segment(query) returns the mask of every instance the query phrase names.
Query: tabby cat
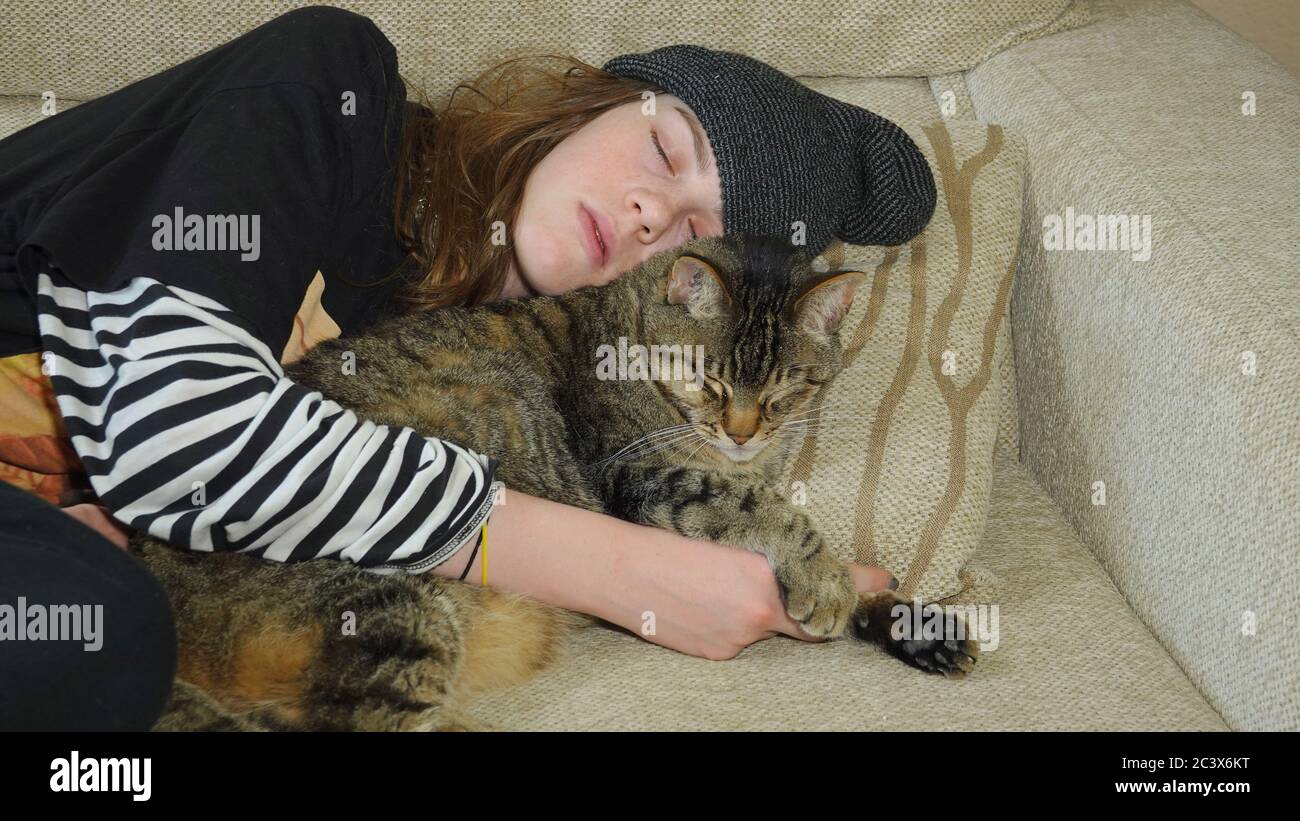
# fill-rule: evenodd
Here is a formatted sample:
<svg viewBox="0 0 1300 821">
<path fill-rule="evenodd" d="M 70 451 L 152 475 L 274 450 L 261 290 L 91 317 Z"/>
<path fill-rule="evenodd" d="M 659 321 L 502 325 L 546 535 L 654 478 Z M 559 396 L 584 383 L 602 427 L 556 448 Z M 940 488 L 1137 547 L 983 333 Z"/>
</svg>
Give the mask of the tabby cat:
<svg viewBox="0 0 1300 821">
<path fill-rule="evenodd" d="M 838 328 L 865 273 L 851 271 L 816 272 L 807 253 L 778 239 L 729 234 L 658 254 L 612 283 L 563 294 L 388 318 L 363 334 L 320 344 L 287 375 L 377 423 L 405 426 L 499 458 L 498 480 L 517 491 L 761 553 L 768 557 L 789 615 L 813 636 L 848 636 L 871 643 L 924 670 L 960 677 L 970 670 L 979 651 L 973 641 L 955 639 L 955 620 L 938 640 L 899 640 L 890 635 L 891 609 L 906 602 L 890 591 L 858 597 L 846 565 L 834 556 L 802 510 L 786 501 L 776 486 L 788 453 L 798 445 L 812 395 L 841 368 Z M 425 574 L 377 575 L 332 558 L 286 565 L 239 554 L 194 555 L 142 537 L 131 547 L 161 580 L 175 608 L 180 645 L 177 689 L 158 729 L 475 729 L 460 705 L 476 690 L 520 682 L 558 656 L 570 629 L 597 621 L 514 594 Z M 618 379 L 609 353 L 624 344 L 683 351 L 674 368 L 646 368 L 651 378 Z M 358 614 L 358 635 L 341 635 L 342 613 Z M 348 352 L 355 356 L 355 369 L 340 367 Z"/>
</svg>

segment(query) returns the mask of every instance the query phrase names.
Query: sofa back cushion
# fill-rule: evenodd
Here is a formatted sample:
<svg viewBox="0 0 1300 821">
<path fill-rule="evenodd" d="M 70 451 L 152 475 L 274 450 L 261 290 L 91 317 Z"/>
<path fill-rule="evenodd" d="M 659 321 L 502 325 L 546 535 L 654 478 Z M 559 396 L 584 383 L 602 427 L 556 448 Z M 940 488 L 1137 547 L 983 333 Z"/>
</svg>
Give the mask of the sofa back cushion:
<svg viewBox="0 0 1300 821">
<path fill-rule="evenodd" d="M 569 53 L 598 66 L 615 55 L 677 43 L 693 43 L 750 54 L 790 74 L 861 76 L 928 76 L 966 70 L 994 53 L 1028 39 L 1083 23 L 1087 9 L 1069 0 L 1000 0 L 996 4 L 933 0 L 786 0 L 775 7 L 689 0 L 504 0 L 490 3 L 398 0 L 346 0 L 332 4 L 371 17 L 396 46 L 403 75 L 424 87 L 434 101 L 499 58 L 519 52 Z M 0 95 L 29 95 L 53 90 L 59 98 L 90 99 L 169 67 L 224 42 L 293 7 L 311 4 L 276 0 L 183 0 L 155 4 L 110 0 L 89 4 L 43 0 L 7 0 L 0 44 Z"/>
</svg>

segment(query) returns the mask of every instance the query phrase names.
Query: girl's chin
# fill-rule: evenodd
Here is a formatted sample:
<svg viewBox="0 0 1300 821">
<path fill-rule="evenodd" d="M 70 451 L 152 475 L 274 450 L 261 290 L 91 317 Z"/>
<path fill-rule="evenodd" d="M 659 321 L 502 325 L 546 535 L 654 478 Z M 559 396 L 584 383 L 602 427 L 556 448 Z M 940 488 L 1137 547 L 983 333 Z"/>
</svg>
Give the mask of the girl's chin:
<svg viewBox="0 0 1300 821">
<path fill-rule="evenodd" d="M 517 263 L 512 265 L 507 275 L 506 283 L 502 293 L 502 298 L 510 298 L 526 299 L 540 295 L 537 289 L 533 287 L 526 277 L 520 274 Z"/>
<path fill-rule="evenodd" d="M 538 296 L 539 292 L 529 284 L 527 280 L 521 277 L 517 277 L 513 279 L 504 296 L 515 299 L 529 299 Z"/>
</svg>

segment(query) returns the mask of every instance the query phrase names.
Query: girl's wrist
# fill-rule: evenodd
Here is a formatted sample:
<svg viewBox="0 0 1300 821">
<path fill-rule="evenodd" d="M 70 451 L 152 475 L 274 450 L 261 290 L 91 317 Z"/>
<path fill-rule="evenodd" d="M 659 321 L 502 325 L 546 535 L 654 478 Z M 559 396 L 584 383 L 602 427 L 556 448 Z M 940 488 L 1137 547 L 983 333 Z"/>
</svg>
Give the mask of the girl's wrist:
<svg viewBox="0 0 1300 821">
<path fill-rule="evenodd" d="M 637 527 L 611 517 L 508 489 L 489 515 L 484 541 L 476 555 L 477 530 L 450 557 L 431 571 L 439 576 L 456 580 L 468 569 L 464 583 L 479 585 L 484 582 L 483 564 L 487 562 L 486 585 L 521 593 L 551 605 L 605 618 L 610 609 L 609 580 L 614 574 L 615 558 L 625 552 L 622 529 Z"/>
</svg>

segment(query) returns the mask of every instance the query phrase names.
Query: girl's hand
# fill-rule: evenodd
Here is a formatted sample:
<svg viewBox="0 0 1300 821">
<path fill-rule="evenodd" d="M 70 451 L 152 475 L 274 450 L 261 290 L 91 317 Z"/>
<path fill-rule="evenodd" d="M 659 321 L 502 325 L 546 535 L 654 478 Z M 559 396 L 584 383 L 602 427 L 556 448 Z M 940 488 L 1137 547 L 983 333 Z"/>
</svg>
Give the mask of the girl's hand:
<svg viewBox="0 0 1300 821">
<path fill-rule="evenodd" d="M 123 549 L 127 547 L 129 531 L 125 527 L 108 515 L 102 506 L 86 503 L 83 503 L 61 508 L 67 514 L 80 521 L 106 538 L 116 546 Z"/>
<path fill-rule="evenodd" d="M 655 530 L 663 544 L 636 554 L 622 554 L 623 608 L 613 601 L 615 618 L 604 617 L 632 630 L 649 641 L 692 655 L 717 660 L 731 659 L 751 643 L 782 634 L 814 643 L 826 640 L 808 635 L 786 613 L 775 578 L 764 555 Z M 850 565 L 859 593 L 888 589 L 893 577 L 881 568 Z"/>
</svg>

